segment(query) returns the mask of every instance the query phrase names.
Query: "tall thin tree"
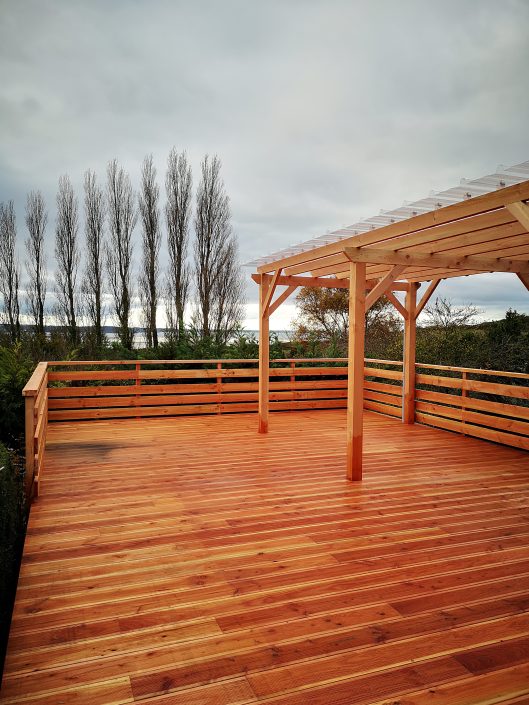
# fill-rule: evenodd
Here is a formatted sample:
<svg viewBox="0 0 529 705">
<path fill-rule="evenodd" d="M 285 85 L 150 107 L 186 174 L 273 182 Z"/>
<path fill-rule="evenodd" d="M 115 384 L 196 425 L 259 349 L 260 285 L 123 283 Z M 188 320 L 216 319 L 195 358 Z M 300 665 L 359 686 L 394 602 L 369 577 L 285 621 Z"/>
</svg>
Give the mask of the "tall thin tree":
<svg viewBox="0 0 529 705">
<path fill-rule="evenodd" d="M 206 155 L 201 166 L 201 181 L 198 188 L 195 221 L 195 269 L 198 300 L 194 313 L 194 325 L 203 336 L 211 338 L 221 345 L 227 342 L 231 334 L 240 324 L 242 316 L 243 283 L 237 259 L 237 244 L 232 230 L 229 201 L 220 172 L 221 164 L 216 155 L 211 159 Z"/>
<path fill-rule="evenodd" d="M 159 264 L 159 254 L 161 242 L 161 233 L 159 225 L 159 190 L 156 180 L 156 170 L 153 163 L 152 155 L 145 157 L 142 167 L 141 189 L 138 199 L 142 225 L 142 252 L 143 258 L 140 279 L 140 297 L 148 347 L 158 348 L 157 315 L 157 309 L 159 298 L 158 284 Z"/>
<path fill-rule="evenodd" d="M 96 346 L 101 347 L 103 343 L 103 302 L 104 270 L 103 257 L 104 249 L 103 232 L 105 216 L 105 204 L 103 191 L 97 182 L 95 173 L 87 170 L 84 177 L 85 236 L 86 244 L 86 263 L 83 284 L 83 291 L 87 317 L 94 331 Z"/>
<path fill-rule="evenodd" d="M 166 178 L 166 186 L 167 202 L 165 208 L 165 214 L 167 229 L 167 240 L 169 260 L 166 289 L 166 311 L 168 327 L 172 335 L 176 337 L 181 336 L 184 330 L 184 316 L 189 287 L 189 274 L 186 260 L 189 234 L 189 225 L 191 217 L 192 179 L 191 168 L 188 163 L 186 152 L 178 153 L 174 147 L 169 154 Z"/>
<path fill-rule="evenodd" d="M 27 197 L 25 218 L 28 231 L 28 237 L 25 243 L 27 255 L 26 266 L 28 281 L 27 293 L 29 314 L 36 331 L 39 335 L 45 335 L 44 320 L 45 303 L 47 288 L 47 276 L 46 257 L 44 247 L 44 239 L 48 216 L 42 194 L 38 191 L 32 192 Z"/>
<path fill-rule="evenodd" d="M 55 276 L 58 313 L 59 320 L 67 327 L 70 342 L 75 344 L 78 340 L 79 294 L 77 286 L 77 280 L 80 257 L 78 237 L 79 224 L 78 209 L 78 202 L 68 175 L 62 175 L 59 180 L 59 186 L 56 200 L 57 210 L 55 245 L 55 256 L 57 264 Z"/>
<path fill-rule="evenodd" d="M 133 253 L 132 234 L 136 223 L 137 215 L 135 210 L 133 193 L 130 178 L 118 164 L 115 159 L 108 164 L 107 175 L 108 179 L 107 190 L 108 223 L 110 240 L 106 248 L 107 267 L 110 287 L 113 299 L 115 313 L 118 320 L 120 342 L 126 349 L 132 349 L 134 332 L 130 324 L 131 307 L 133 295 L 132 282 L 132 261 Z"/>
<path fill-rule="evenodd" d="M 9 201 L 8 205 L 0 204 L 0 292 L 3 296 L 4 308 L 4 318 L 9 330 L 10 337 L 13 342 L 17 341 L 20 337 L 19 283 L 20 279 L 20 268 L 16 248 L 16 219 L 13 201 Z"/>
</svg>

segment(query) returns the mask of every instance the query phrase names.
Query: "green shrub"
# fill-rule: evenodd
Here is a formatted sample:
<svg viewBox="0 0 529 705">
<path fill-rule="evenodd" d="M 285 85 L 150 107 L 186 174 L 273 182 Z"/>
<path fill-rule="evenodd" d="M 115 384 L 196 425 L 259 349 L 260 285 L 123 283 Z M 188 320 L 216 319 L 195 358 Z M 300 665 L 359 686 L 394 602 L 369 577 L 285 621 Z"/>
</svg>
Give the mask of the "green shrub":
<svg viewBox="0 0 529 705">
<path fill-rule="evenodd" d="M 21 344 L 18 343 L 9 348 L 5 347 L 0 347 L 0 407 L 3 411 L 0 415 L 0 441 L 9 445 L 20 445 L 24 430 L 24 401 L 21 391 L 33 373 L 34 365 L 30 358 L 24 351 Z"/>
<path fill-rule="evenodd" d="M 0 591 L 1 598 L 0 603 L 0 675 L 2 669 L 18 575 L 19 564 L 25 532 L 25 512 L 23 470 L 23 465 L 18 460 L 15 454 L 2 444 L 0 444 Z"/>
</svg>

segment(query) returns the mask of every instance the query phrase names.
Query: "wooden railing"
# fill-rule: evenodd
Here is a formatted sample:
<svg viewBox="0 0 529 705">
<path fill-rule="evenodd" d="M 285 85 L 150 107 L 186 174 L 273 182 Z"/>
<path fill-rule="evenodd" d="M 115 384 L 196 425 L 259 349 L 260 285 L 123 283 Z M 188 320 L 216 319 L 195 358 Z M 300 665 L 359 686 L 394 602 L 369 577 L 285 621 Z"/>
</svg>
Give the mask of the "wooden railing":
<svg viewBox="0 0 529 705">
<path fill-rule="evenodd" d="M 402 394 L 403 374 L 403 361 L 395 361 L 366 359 L 364 370 L 364 408 L 370 410 L 396 417 L 401 418 L 403 402 Z"/>
<path fill-rule="evenodd" d="M 26 400 L 26 489 L 29 498 L 33 490 L 37 493 L 44 455 L 48 422 L 62 422 L 79 420 L 255 412 L 258 407 L 258 360 L 229 360 L 64 361 L 39 363 L 23 392 Z M 465 368 L 417 364 L 415 399 L 416 422 L 529 450 L 529 375 Z M 345 408 L 347 404 L 347 360 L 343 358 L 273 359 L 270 369 L 270 411 L 281 411 L 309 409 Z M 403 362 L 366 359 L 364 370 L 364 409 L 402 418 Z"/>
<path fill-rule="evenodd" d="M 46 434 L 48 422 L 48 366 L 47 362 L 41 362 L 36 367 L 30 379 L 22 391 L 25 398 L 25 440 L 26 462 L 25 485 L 26 498 L 29 500 L 33 494 L 38 495 L 38 488 L 44 457 L 46 442 Z"/>
<path fill-rule="evenodd" d="M 247 412 L 257 411 L 258 402 L 258 360 L 227 360 L 166 360 L 70 362 L 49 362 L 49 421 L 56 421 L 178 415 Z M 270 369 L 270 410 L 342 408 L 346 407 L 347 385 L 347 361 L 342 358 L 328 359 L 311 359 L 275 359 Z M 400 415 L 401 401 L 397 387 L 389 385 L 402 379 L 402 371 L 383 369 L 389 365 L 402 366 L 402 362 L 366 361 L 366 407 Z"/>
<path fill-rule="evenodd" d="M 417 364 L 415 414 L 417 422 L 524 449 L 529 450 L 529 374 L 505 372 L 458 367 Z"/>
</svg>

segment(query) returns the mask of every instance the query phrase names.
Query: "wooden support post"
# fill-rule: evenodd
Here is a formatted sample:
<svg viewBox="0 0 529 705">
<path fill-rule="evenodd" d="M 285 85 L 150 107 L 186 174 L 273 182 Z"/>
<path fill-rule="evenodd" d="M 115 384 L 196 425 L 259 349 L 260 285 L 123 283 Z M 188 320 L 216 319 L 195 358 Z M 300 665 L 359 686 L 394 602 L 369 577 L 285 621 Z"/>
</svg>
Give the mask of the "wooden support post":
<svg viewBox="0 0 529 705">
<path fill-rule="evenodd" d="M 363 443 L 363 411 L 365 312 L 366 269 L 365 263 L 350 263 L 349 317 L 348 368 L 347 436 L 347 479 L 351 481 L 358 481 L 362 479 Z"/>
<path fill-rule="evenodd" d="M 260 301 L 259 314 L 259 383 L 258 406 L 258 433 L 268 433 L 269 400 L 269 315 L 267 311 L 268 299 L 268 293 L 271 281 L 271 276 L 263 273 L 261 276 L 259 303 Z"/>
<path fill-rule="evenodd" d="M 415 374 L 416 352 L 416 302 L 418 285 L 414 284 L 406 294 L 405 305 L 407 316 L 405 319 L 404 340 L 404 357 L 403 370 L 404 374 L 403 385 L 403 423 L 412 425 L 415 421 Z"/>
<path fill-rule="evenodd" d="M 35 423 L 35 396 L 25 396 L 25 465 L 26 469 L 25 474 L 25 489 L 26 501 L 28 505 L 31 500 L 32 496 L 35 468 L 35 450 L 34 445 Z"/>
</svg>

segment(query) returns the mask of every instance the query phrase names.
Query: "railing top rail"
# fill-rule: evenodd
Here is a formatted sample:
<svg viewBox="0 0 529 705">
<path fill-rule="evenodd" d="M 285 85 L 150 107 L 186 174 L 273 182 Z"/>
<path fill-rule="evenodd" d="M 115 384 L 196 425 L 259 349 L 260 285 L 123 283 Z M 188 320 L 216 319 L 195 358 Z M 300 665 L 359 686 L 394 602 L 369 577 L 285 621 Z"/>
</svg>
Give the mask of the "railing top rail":
<svg viewBox="0 0 529 705">
<path fill-rule="evenodd" d="M 48 362 L 39 362 L 33 372 L 31 376 L 22 391 L 23 396 L 37 396 L 38 393 L 45 378 L 48 366 Z"/>
<path fill-rule="evenodd" d="M 403 361 L 395 361 L 380 359 L 364 358 L 364 362 L 397 366 L 403 367 Z"/>
<path fill-rule="evenodd" d="M 258 358 L 251 358 L 233 359 L 229 358 L 211 359 L 144 359 L 122 360 L 91 360 L 85 361 L 81 360 L 51 361 L 47 363 L 50 366 L 80 366 L 131 365 L 140 364 L 144 365 L 171 364 L 177 365 L 190 364 L 216 364 L 220 363 L 231 364 L 258 363 Z M 347 358 L 272 358 L 270 362 L 347 362 Z"/>
<path fill-rule="evenodd" d="M 416 367 L 423 369 L 428 369 L 452 372 L 456 372 L 489 376 L 499 376 L 512 378 L 529 380 L 529 374 L 505 371 L 475 368 L 471 368 L 452 366 L 436 365 L 430 364 L 416 363 Z"/>
<path fill-rule="evenodd" d="M 211 359 L 189 360 L 178 359 L 162 360 L 145 359 L 123 360 L 89 360 L 85 361 L 81 360 L 50 361 L 46 363 L 49 367 L 88 366 L 135 365 L 139 364 L 144 365 L 162 365 L 172 364 L 176 365 L 199 364 L 216 364 L 220 363 L 229 364 L 258 364 L 258 358 L 249 358 L 237 359 L 224 358 L 220 359 Z M 318 363 L 325 362 L 334 363 L 339 362 L 348 363 L 348 358 L 321 358 L 271 358 L 270 363 Z M 379 359 L 365 358 L 365 361 L 370 363 L 402 366 L 402 361 L 396 361 Z"/>
<path fill-rule="evenodd" d="M 132 360 L 72 360 L 39 362 L 30 379 L 24 388 L 23 393 L 26 396 L 36 395 L 46 371 L 50 368 L 56 367 L 107 366 L 130 366 L 143 365 L 147 366 L 164 365 L 212 365 L 221 363 L 226 365 L 241 364 L 258 364 L 258 358 L 231 359 L 227 358 L 217 359 L 169 360 L 136 359 Z M 529 380 L 529 374 L 505 371 L 421 363 L 417 362 L 415 366 L 419 369 L 436 370 L 440 372 L 451 372 Z M 342 363 L 347 364 L 347 358 L 323 358 L 281 358 L 271 359 L 270 363 Z M 402 367 L 403 362 L 399 361 L 369 358 L 365 358 L 365 363 Z"/>
</svg>

